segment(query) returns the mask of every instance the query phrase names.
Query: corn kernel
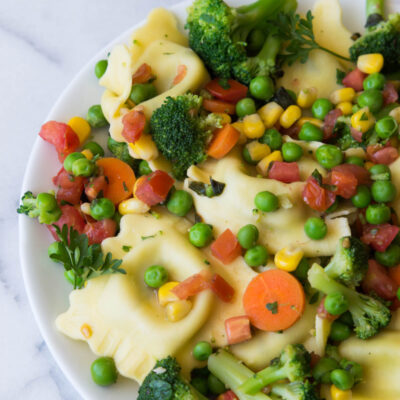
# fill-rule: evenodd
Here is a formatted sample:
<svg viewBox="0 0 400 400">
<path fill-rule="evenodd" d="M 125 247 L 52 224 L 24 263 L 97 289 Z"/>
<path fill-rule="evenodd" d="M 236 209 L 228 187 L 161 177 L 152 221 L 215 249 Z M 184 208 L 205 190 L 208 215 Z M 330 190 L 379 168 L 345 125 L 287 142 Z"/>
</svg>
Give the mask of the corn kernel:
<svg viewBox="0 0 400 400">
<path fill-rule="evenodd" d="M 364 167 L 368 170 L 374 166 L 375 164 L 369 161 L 367 161 L 364 163 Z"/>
<path fill-rule="evenodd" d="M 68 121 L 68 124 L 77 135 L 79 138 L 81 144 L 87 140 L 91 132 L 91 128 L 88 122 L 84 119 L 80 117 L 77 116 L 72 118 Z"/>
<path fill-rule="evenodd" d="M 168 303 L 165 308 L 166 309 L 166 313 L 167 319 L 171 322 L 176 322 L 184 318 L 190 311 L 192 307 L 192 302 L 189 300 L 179 300 L 179 301 Z"/>
<path fill-rule="evenodd" d="M 331 393 L 332 400 L 351 400 L 352 398 L 352 392 L 353 391 L 349 390 L 344 391 L 339 389 L 334 385 L 331 385 L 330 391 Z"/>
<path fill-rule="evenodd" d="M 367 132 L 369 129 L 373 127 L 375 123 L 375 119 L 371 112 L 369 111 L 368 107 L 364 107 L 351 116 L 351 124 L 353 128 L 363 133 Z"/>
<path fill-rule="evenodd" d="M 92 160 L 93 158 L 93 152 L 92 154 L 91 150 L 87 149 L 83 149 L 85 150 L 82 150 L 81 154 L 83 154 L 88 160 Z"/>
<path fill-rule="evenodd" d="M 91 327 L 87 324 L 86 323 L 81 326 L 80 331 L 85 338 L 88 339 L 92 336 L 92 331 Z"/>
<path fill-rule="evenodd" d="M 314 87 L 312 87 L 307 89 L 302 89 L 299 93 L 297 97 L 297 104 L 302 108 L 310 108 L 317 98 L 318 94 L 318 90 Z"/>
<path fill-rule="evenodd" d="M 344 102 L 352 102 L 356 94 L 355 90 L 353 88 L 347 87 L 346 88 L 338 89 L 331 93 L 330 98 L 331 102 L 334 104 L 338 104 Z"/>
<path fill-rule="evenodd" d="M 262 119 L 266 127 L 266 128 L 270 128 L 274 126 L 278 121 L 281 115 L 284 111 L 284 110 L 278 103 L 274 102 L 270 102 L 265 105 L 258 110 L 258 113 Z"/>
<path fill-rule="evenodd" d="M 88 202 L 86 202 L 81 204 L 80 208 L 82 212 L 83 213 L 87 215 L 90 215 L 91 213 L 90 207 L 90 203 Z"/>
<path fill-rule="evenodd" d="M 219 116 L 221 119 L 221 124 L 224 125 L 230 123 L 231 123 L 232 120 L 230 115 L 226 113 L 214 113 L 214 115 Z"/>
<path fill-rule="evenodd" d="M 257 169 L 263 176 L 267 176 L 269 166 L 271 162 L 278 161 L 283 161 L 281 152 L 277 150 L 262 159 L 257 165 Z"/>
<path fill-rule="evenodd" d="M 122 201 L 118 206 L 118 210 L 121 215 L 132 214 L 143 214 L 150 210 L 150 207 L 142 201 L 136 198 L 129 198 L 129 199 Z"/>
<path fill-rule="evenodd" d="M 247 141 L 247 137 L 244 133 L 244 126 L 243 122 L 239 121 L 238 121 L 234 123 L 233 122 L 232 126 L 239 131 L 240 135 L 238 142 L 240 144 L 245 144 Z"/>
<path fill-rule="evenodd" d="M 399 125 L 400 123 L 400 107 L 397 107 L 393 109 L 389 114 L 389 116 L 393 117 Z"/>
<path fill-rule="evenodd" d="M 179 301 L 179 299 L 171 290 L 179 284 L 179 282 L 174 281 L 170 281 L 161 286 L 158 290 L 158 301 L 161 306 L 165 307 L 168 303 L 173 302 Z"/>
<path fill-rule="evenodd" d="M 246 137 L 252 139 L 259 138 L 264 134 L 265 128 L 264 124 L 259 114 L 255 113 L 256 114 L 246 115 L 243 120 L 243 127 L 244 133 Z"/>
<path fill-rule="evenodd" d="M 246 147 L 249 153 L 250 157 L 253 161 L 259 161 L 270 154 L 271 153 L 271 149 L 270 148 L 267 144 L 263 144 L 255 140 L 247 144 Z"/>
<path fill-rule="evenodd" d="M 290 247 L 285 247 L 278 251 L 275 255 L 274 261 L 277 268 L 290 272 L 296 270 L 296 269 L 304 255 L 304 252 L 300 249 L 295 247 L 289 246 Z"/>
<path fill-rule="evenodd" d="M 152 138 L 149 134 L 142 134 L 139 140 L 134 143 L 128 143 L 133 153 L 134 158 L 142 159 L 148 161 L 152 160 L 158 157 L 158 151 L 156 146 Z"/>
<path fill-rule="evenodd" d="M 303 117 L 299 119 L 297 123 L 300 127 L 304 125 L 304 124 L 308 122 L 322 129 L 324 125 L 324 121 L 321 120 L 316 118 L 308 117 Z"/>
<path fill-rule="evenodd" d="M 342 114 L 346 116 L 352 114 L 353 103 L 349 102 L 344 101 L 346 102 L 341 102 L 338 104 L 337 104 L 336 108 L 342 111 Z"/>
<path fill-rule="evenodd" d="M 359 69 L 363 72 L 369 74 L 380 72 L 383 67 L 384 63 L 384 57 L 379 53 L 373 53 L 371 54 L 365 54 L 358 57 L 357 64 L 358 69 Z"/>
<path fill-rule="evenodd" d="M 301 117 L 302 113 L 301 108 L 295 105 L 291 105 L 284 111 L 280 117 L 280 123 L 283 128 L 289 128 Z"/>
</svg>

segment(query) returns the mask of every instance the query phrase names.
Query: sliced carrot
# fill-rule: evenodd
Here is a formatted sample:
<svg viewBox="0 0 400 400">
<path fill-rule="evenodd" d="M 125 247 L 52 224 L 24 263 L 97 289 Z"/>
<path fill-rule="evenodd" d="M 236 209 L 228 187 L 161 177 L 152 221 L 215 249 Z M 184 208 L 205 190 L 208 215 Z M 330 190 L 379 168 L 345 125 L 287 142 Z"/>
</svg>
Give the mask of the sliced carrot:
<svg viewBox="0 0 400 400">
<path fill-rule="evenodd" d="M 181 82 L 185 77 L 187 73 L 187 66 L 182 64 L 177 67 L 177 74 L 174 79 L 173 84 L 175 85 Z"/>
<path fill-rule="evenodd" d="M 214 136 L 208 148 L 207 153 L 210 156 L 214 158 L 219 159 L 225 156 L 235 145 L 238 142 L 240 135 L 239 131 L 229 124 L 225 124 L 222 128 L 218 129 L 214 132 Z"/>
<path fill-rule="evenodd" d="M 389 275 L 396 284 L 400 286 L 400 265 L 390 268 L 388 268 L 388 273 Z"/>
<path fill-rule="evenodd" d="M 136 178 L 132 168 L 124 162 L 116 158 L 106 157 L 107 158 L 102 158 L 97 161 L 97 166 L 101 168 L 108 184 L 104 191 L 104 197 L 108 198 L 115 204 L 117 204 L 131 196 Z"/>
<path fill-rule="evenodd" d="M 243 297 L 243 303 L 246 314 L 249 316 L 251 324 L 259 329 L 267 331 L 279 331 L 287 329 L 293 325 L 303 314 L 305 306 L 305 296 L 304 291 L 300 283 L 294 276 L 287 272 L 279 269 L 265 271 L 259 274 L 251 281 L 247 287 Z"/>
<path fill-rule="evenodd" d="M 235 104 L 233 104 L 219 100 L 211 99 L 204 99 L 202 104 L 204 109 L 210 112 L 217 113 L 227 113 L 233 115 L 236 113 L 236 109 Z"/>
</svg>

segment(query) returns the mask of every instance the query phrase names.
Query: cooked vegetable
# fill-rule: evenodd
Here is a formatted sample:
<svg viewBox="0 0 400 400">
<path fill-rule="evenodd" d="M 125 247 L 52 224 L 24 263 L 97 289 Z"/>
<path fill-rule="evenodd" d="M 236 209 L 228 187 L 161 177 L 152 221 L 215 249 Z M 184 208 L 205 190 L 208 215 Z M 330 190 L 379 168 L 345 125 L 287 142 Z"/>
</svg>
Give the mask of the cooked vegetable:
<svg viewBox="0 0 400 400">
<path fill-rule="evenodd" d="M 134 171 L 136 174 L 138 171 L 138 164 L 141 163 L 140 161 L 135 159 L 130 156 L 128 148 L 128 144 L 124 142 L 118 142 L 113 139 L 110 137 L 108 137 L 107 144 L 107 146 L 110 152 L 117 158 L 129 165 Z M 148 173 L 152 172 L 150 170 Z"/>
<path fill-rule="evenodd" d="M 103 113 L 102 109 L 100 105 L 94 105 L 89 108 L 89 109 L 87 113 L 87 117 L 86 118 L 91 127 L 96 128 L 100 128 L 106 126 L 108 123 Z"/>
<path fill-rule="evenodd" d="M 279 398 L 286 400 L 319 400 L 319 396 L 317 395 L 315 386 L 307 381 L 305 383 L 301 382 L 282 383 L 273 385 L 271 391 L 275 395 L 280 396 Z"/>
<path fill-rule="evenodd" d="M 306 222 L 304 228 L 304 230 L 307 236 L 311 239 L 316 240 L 320 240 L 324 238 L 326 236 L 327 232 L 327 226 L 325 222 L 322 218 L 314 217 L 310 217 Z"/>
<path fill-rule="evenodd" d="M 110 357 L 100 357 L 93 362 L 91 366 L 91 373 L 93 381 L 97 384 L 101 386 L 109 386 L 117 381 L 118 373 L 115 364 L 114 360 Z"/>
<path fill-rule="evenodd" d="M 264 212 L 271 212 L 277 210 L 279 206 L 279 201 L 277 196 L 276 196 L 272 193 L 268 191 L 262 191 L 264 192 L 260 192 L 255 196 L 254 201 L 255 206 L 260 210 Z"/>
<path fill-rule="evenodd" d="M 85 143 L 82 148 L 85 150 L 90 150 L 94 157 L 95 156 L 103 157 L 104 155 L 104 151 L 102 147 L 96 142 L 92 141 Z M 109 138 L 109 139 L 113 140 L 110 138 Z"/>
<path fill-rule="evenodd" d="M 352 388 L 354 384 L 354 376 L 349 372 L 345 370 L 341 369 L 336 369 L 331 372 L 330 377 L 330 378 L 332 382 L 338 389 L 343 390 L 348 390 Z"/>
<path fill-rule="evenodd" d="M 134 189 L 134 194 L 138 199 L 142 201 L 149 206 L 155 205 L 165 201 L 168 195 L 174 184 L 174 180 L 165 172 L 161 170 L 156 170 L 148 175 L 144 175 L 139 178 L 136 183 Z"/>
<path fill-rule="evenodd" d="M 167 203 L 167 207 L 170 212 L 178 216 L 183 217 L 192 209 L 193 205 L 193 199 L 191 195 L 187 191 L 183 190 L 178 190 L 173 192 L 169 199 Z"/>
<path fill-rule="evenodd" d="M 243 98 L 236 103 L 236 113 L 239 118 L 243 118 L 247 115 L 255 114 L 256 110 L 256 106 L 254 100 L 250 98 Z"/>
<path fill-rule="evenodd" d="M 147 285 L 152 288 L 158 288 L 164 285 L 168 280 L 168 273 L 164 266 L 158 265 L 154 265 L 147 268 L 144 275 L 144 280 Z"/>
<path fill-rule="evenodd" d="M 324 306 L 327 312 L 332 315 L 335 316 L 342 314 L 348 310 L 348 304 L 347 300 L 341 292 L 333 292 L 335 293 L 331 293 L 326 296 L 324 302 Z"/>
<path fill-rule="evenodd" d="M 81 158 L 80 158 L 73 162 L 72 167 L 72 174 L 77 177 L 81 176 L 84 177 L 89 177 L 94 175 L 96 169 L 95 168 L 95 164 L 93 161 L 89 160 L 85 157 Z"/>
<path fill-rule="evenodd" d="M 189 239 L 191 243 L 192 244 L 197 247 L 201 248 L 206 246 L 211 243 L 213 234 L 211 226 L 207 224 L 203 223 L 197 223 L 191 227 L 189 231 Z"/>
<path fill-rule="evenodd" d="M 379 204 L 373 204 L 368 206 L 366 212 L 366 219 L 368 223 L 373 224 L 382 224 L 389 221 L 391 216 L 391 213 L 390 208 L 386 205 L 381 203 Z"/>
<path fill-rule="evenodd" d="M 90 207 L 90 214 L 93 218 L 97 220 L 101 220 L 109 218 L 112 218 L 115 212 L 115 208 L 114 204 L 110 199 L 106 198 L 100 198 L 92 201 Z"/>
<path fill-rule="evenodd" d="M 247 249 L 249 249 L 255 246 L 259 236 L 259 232 L 256 226 L 252 224 L 250 224 L 243 226 L 238 232 L 237 237 L 240 244 L 242 248 Z"/>
<path fill-rule="evenodd" d="M 212 354 L 212 348 L 209 342 L 203 341 L 197 343 L 196 344 L 193 349 L 193 356 L 196 360 L 201 361 L 206 361 L 211 354 Z"/>
<path fill-rule="evenodd" d="M 226 124 L 221 128 L 217 129 L 213 134 L 213 138 L 209 145 L 207 149 L 207 155 L 217 159 L 223 158 L 235 145 L 239 139 L 241 133 L 230 124 Z"/>
<path fill-rule="evenodd" d="M 214 257 L 218 258 L 222 263 L 227 264 L 231 262 L 239 256 L 241 255 L 241 248 L 239 243 L 237 239 L 230 229 L 226 229 L 211 245 L 211 251 Z"/>
<path fill-rule="evenodd" d="M 108 61 L 105 59 L 101 60 L 100 60 L 96 63 L 94 71 L 97 78 L 100 79 L 104 74 L 105 73 L 108 66 Z"/>
<path fill-rule="evenodd" d="M 265 247 L 261 245 L 257 245 L 247 250 L 244 256 L 244 259 L 247 264 L 251 267 L 256 267 L 260 266 L 265 265 L 268 259 L 268 253 Z"/>
</svg>

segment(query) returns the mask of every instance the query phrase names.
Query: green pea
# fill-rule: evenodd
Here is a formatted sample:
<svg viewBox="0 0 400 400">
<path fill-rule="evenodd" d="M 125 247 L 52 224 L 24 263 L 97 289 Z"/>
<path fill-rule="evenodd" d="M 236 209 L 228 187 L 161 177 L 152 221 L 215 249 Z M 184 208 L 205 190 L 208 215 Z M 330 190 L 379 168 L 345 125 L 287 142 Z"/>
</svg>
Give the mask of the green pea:
<svg viewBox="0 0 400 400">
<path fill-rule="evenodd" d="M 355 156 L 351 156 L 347 157 L 345 162 L 349 164 L 357 165 L 363 167 L 364 165 L 364 161 L 361 157 Z"/>
<path fill-rule="evenodd" d="M 338 321 L 339 321 L 349 326 L 349 327 L 353 327 L 354 326 L 354 322 L 351 313 L 348 311 L 347 311 L 341 315 L 340 316 L 338 319 Z"/>
<path fill-rule="evenodd" d="M 247 147 L 244 147 L 242 153 L 243 159 L 248 163 L 252 165 L 255 165 L 259 162 L 252 160 L 252 159 L 249 152 Z"/>
<path fill-rule="evenodd" d="M 358 104 L 361 108 L 368 107 L 371 112 L 374 113 L 378 112 L 382 107 L 383 105 L 383 97 L 382 92 L 376 89 L 368 89 L 361 93 L 357 98 L 357 102 Z"/>
<path fill-rule="evenodd" d="M 331 331 L 329 337 L 334 341 L 343 341 L 349 338 L 352 332 L 352 329 L 347 325 L 338 321 L 334 321 L 331 327 Z"/>
<path fill-rule="evenodd" d="M 387 165 L 383 164 L 377 164 L 373 166 L 369 169 L 371 176 L 371 177 L 374 181 L 383 180 L 391 180 L 391 173 L 390 169 Z"/>
<path fill-rule="evenodd" d="M 375 89 L 379 90 L 383 90 L 386 82 L 386 79 L 384 75 L 380 73 L 373 73 L 366 77 L 363 82 L 363 86 L 364 90 Z"/>
<path fill-rule="evenodd" d="M 372 198 L 373 196 L 374 201 L 379 202 L 390 202 L 394 200 L 396 198 L 397 192 L 395 185 L 390 181 L 377 181 L 375 182 L 374 182 L 371 188 Z"/>
<path fill-rule="evenodd" d="M 52 211 L 59 208 L 56 200 L 54 195 L 49 193 L 44 192 L 37 195 L 36 204 L 40 211 Z"/>
<path fill-rule="evenodd" d="M 321 120 L 324 120 L 325 116 L 333 109 L 333 104 L 328 99 L 324 98 L 320 98 L 315 101 L 312 106 L 311 110 L 314 117 Z"/>
<path fill-rule="evenodd" d="M 254 201 L 255 206 L 260 210 L 264 212 L 271 212 L 277 210 L 279 206 L 279 201 L 277 196 L 276 196 L 272 193 L 268 191 L 262 191 L 264 192 L 260 192 L 255 196 Z"/>
<path fill-rule="evenodd" d="M 260 143 L 267 144 L 274 152 L 274 150 L 278 150 L 282 147 L 283 139 L 282 141 L 282 136 L 279 131 L 273 128 L 269 129 L 267 129 L 264 134 L 259 140 Z"/>
<path fill-rule="evenodd" d="M 168 280 L 168 273 L 166 269 L 162 266 L 160 265 L 154 265 L 147 268 L 144 275 L 144 281 L 149 287 L 154 288 L 158 288 L 165 284 Z"/>
<path fill-rule="evenodd" d="M 339 363 L 334 359 L 329 357 L 322 357 L 318 362 L 313 369 L 312 374 L 313 378 L 317 381 L 323 383 L 329 384 L 330 382 L 330 372 L 340 367 Z"/>
<path fill-rule="evenodd" d="M 344 391 L 352 388 L 354 384 L 354 376 L 349 372 L 345 370 L 341 369 L 336 369 L 331 372 L 330 377 L 332 383 L 339 389 Z"/>
<path fill-rule="evenodd" d="M 322 218 L 314 217 L 310 217 L 306 222 L 304 228 L 304 230 L 306 234 L 310 239 L 317 240 L 323 239 L 326 236 L 327 232 L 327 226 L 325 222 Z"/>
<path fill-rule="evenodd" d="M 193 199 L 191 195 L 184 190 L 175 190 L 170 197 L 167 203 L 167 209 L 172 213 L 178 216 L 183 217 L 192 209 L 193 205 Z"/>
<path fill-rule="evenodd" d="M 293 162 L 297 161 L 301 158 L 303 154 L 303 150 L 301 146 L 296 143 L 292 142 L 288 142 L 283 144 L 282 149 L 282 154 L 284 161 L 289 162 Z"/>
<path fill-rule="evenodd" d="M 95 171 L 95 166 L 94 162 L 85 158 L 83 158 L 76 160 L 72 165 L 72 173 L 74 176 L 78 176 L 89 177 L 93 175 Z"/>
<path fill-rule="evenodd" d="M 75 271 L 71 269 L 72 270 L 68 270 L 64 271 L 64 277 L 69 283 L 75 287 L 81 287 L 83 282 L 82 278 L 80 276 L 76 276 Z"/>
<path fill-rule="evenodd" d="M 308 272 L 311 266 L 311 265 L 308 259 L 307 258 L 303 258 L 299 264 L 294 272 L 294 275 L 301 281 L 306 281 L 308 276 Z"/>
<path fill-rule="evenodd" d="M 375 128 L 376 131 L 378 136 L 382 139 L 387 139 L 391 137 L 393 135 L 398 132 L 399 128 L 398 124 L 394 118 L 390 116 L 387 116 L 377 121 Z"/>
<path fill-rule="evenodd" d="M 258 53 L 261 49 L 265 41 L 266 37 L 264 32 L 260 29 L 253 29 L 249 34 L 246 40 L 247 44 L 246 50 L 247 48 L 248 53 L 252 55 Z"/>
<path fill-rule="evenodd" d="M 211 226 L 205 223 L 197 223 L 190 228 L 189 233 L 189 239 L 190 243 L 196 247 L 201 248 L 206 246 L 210 243 L 211 243 L 213 235 L 212 228 Z"/>
<path fill-rule="evenodd" d="M 102 109 L 100 105 L 94 105 L 89 108 L 87 115 L 87 118 L 86 118 L 89 124 L 94 128 L 100 128 L 106 126 L 108 123 L 103 113 Z"/>
<path fill-rule="evenodd" d="M 357 362 L 351 361 L 344 359 L 340 360 L 340 365 L 343 370 L 347 371 L 353 375 L 356 384 L 357 383 L 363 380 L 363 367 L 359 364 Z"/>
<path fill-rule="evenodd" d="M 306 141 L 322 141 L 324 135 L 322 130 L 318 127 L 309 122 L 306 122 L 301 128 L 299 134 L 299 139 Z"/>
<path fill-rule="evenodd" d="M 90 205 L 90 214 L 93 218 L 97 220 L 101 220 L 105 219 L 112 218 L 115 212 L 115 206 L 111 200 L 107 198 L 100 198 L 92 201 Z"/>
<path fill-rule="evenodd" d="M 249 86 L 250 94 L 255 98 L 261 100 L 268 101 L 273 96 L 274 92 L 274 84 L 271 78 L 266 76 L 259 76 L 252 79 Z"/>
<path fill-rule="evenodd" d="M 297 101 L 297 97 L 296 93 L 292 90 L 288 89 L 286 89 L 286 91 L 292 99 L 294 102 L 295 104 Z"/>
<path fill-rule="evenodd" d="M 238 231 L 237 238 L 241 247 L 245 249 L 249 249 L 255 245 L 257 241 L 259 236 L 259 232 L 256 226 L 252 224 L 249 224 L 244 226 Z"/>
<path fill-rule="evenodd" d="M 139 164 L 139 173 L 141 176 L 150 174 L 152 171 L 147 161 L 145 160 L 141 160 Z"/>
<path fill-rule="evenodd" d="M 114 360 L 110 357 L 100 357 L 93 362 L 91 366 L 91 373 L 93 381 L 97 384 L 101 386 L 108 386 L 116 382 L 118 376 L 117 371 Z"/>
<path fill-rule="evenodd" d="M 324 301 L 324 306 L 327 312 L 331 314 L 336 316 L 342 314 L 348 310 L 349 305 L 347 300 L 343 294 L 339 292 L 335 292 L 328 295 L 327 295 Z"/>
<path fill-rule="evenodd" d="M 361 185 L 357 187 L 357 189 L 356 193 L 351 199 L 351 200 L 354 206 L 358 208 L 365 208 L 370 204 L 372 196 L 369 187 L 365 185 Z"/>
<path fill-rule="evenodd" d="M 205 192 L 206 196 L 210 198 L 214 197 L 215 194 L 213 189 L 211 185 L 207 185 L 206 188 Z"/>
<path fill-rule="evenodd" d="M 387 267 L 393 267 L 400 263 L 400 246 L 392 243 L 384 252 L 375 251 L 375 259 L 381 264 Z"/>
<path fill-rule="evenodd" d="M 342 163 L 343 159 L 343 154 L 339 147 L 329 144 L 325 144 L 321 146 L 316 150 L 316 157 L 320 165 L 326 169 L 330 169 Z"/>
<path fill-rule="evenodd" d="M 105 58 L 104 60 L 100 60 L 96 63 L 94 71 L 97 78 L 100 79 L 104 74 L 105 73 L 108 66 L 108 62 Z"/>
<path fill-rule="evenodd" d="M 243 98 L 236 103 L 236 113 L 239 118 L 242 118 L 248 115 L 254 114 L 256 111 L 256 106 L 254 100 L 250 98 Z"/>
<path fill-rule="evenodd" d="M 142 84 L 134 84 L 132 87 L 130 95 L 130 100 L 134 102 L 136 105 L 141 103 L 154 97 L 157 96 L 157 90 L 155 86 L 151 83 L 144 83 Z"/>
<path fill-rule="evenodd" d="M 366 219 L 368 223 L 373 224 L 381 224 L 389 221 L 391 217 L 391 213 L 390 208 L 386 205 L 381 203 L 379 204 L 375 204 L 369 205 L 366 211 Z"/>
<path fill-rule="evenodd" d="M 95 156 L 104 157 L 104 152 L 103 148 L 96 142 L 92 141 L 91 142 L 87 142 L 83 147 L 83 149 L 87 149 L 90 150 L 94 157 Z"/>
<path fill-rule="evenodd" d="M 396 293 L 397 299 L 400 300 L 400 287 L 399 287 Z"/>
<path fill-rule="evenodd" d="M 67 172 L 72 172 L 72 167 L 73 163 L 77 160 L 86 158 L 82 153 L 78 152 L 72 152 L 74 153 L 70 153 L 65 159 L 63 164 L 64 168 Z"/>
<path fill-rule="evenodd" d="M 218 395 L 226 391 L 227 390 L 224 383 L 218 379 L 215 375 L 211 374 L 208 377 L 208 387 L 211 393 Z"/>
<path fill-rule="evenodd" d="M 191 378 L 190 384 L 199 392 L 203 395 L 206 396 L 208 393 L 208 382 L 207 377 L 198 376 Z M 171 393 L 171 399 L 172 397 L 172 391 Z"/>
<path fill-rule="evenodd" d="M 339 204 L 338 198 L 336 198 L 333 204 L 325 211 L 327 214 L 335 212 L 338 208 Z"/>
<path fill-rule="evenodd" d="M 251 267 L 256 267 L 260 266 L 265 265 L 268 259 L 268 253 L 265 247 L 261 246 L 262 245 L 257 245 L 247 250 L 244 256 L 244 259 L 247 264 Z"/>
<path fill-rule="evenodd" d="M 212 353 L 212 347 L 210 343 L 206 341 L 200 341 L 194 346 L 193 351 L 193 355 L 196 360 L 201 361 L 206 361 L 208 358 Z"/>
</svg>

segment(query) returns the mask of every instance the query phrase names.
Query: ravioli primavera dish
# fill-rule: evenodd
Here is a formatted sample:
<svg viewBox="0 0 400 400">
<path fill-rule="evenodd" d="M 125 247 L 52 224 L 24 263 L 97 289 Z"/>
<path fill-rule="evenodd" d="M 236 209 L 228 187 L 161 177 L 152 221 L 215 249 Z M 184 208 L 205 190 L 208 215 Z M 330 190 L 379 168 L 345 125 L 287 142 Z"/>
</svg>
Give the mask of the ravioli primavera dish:
<svg viewBox="0 0 400 400">
<path fill-rule="evenodd" d="M 342 23 L 342 12 L 338 0 L 319 0 L 305 16 L 298 13 L 296 0 L 262 0 L 235 8 L 220 0 L 195 0 L 187 11 L 186 32 L 179 30 L 174 14 L 162 8 L 152 10 L 145 25 L 133 32 L 129 43 L 116 45 L 106 59 L 97 62 L 94 71 L 104 91 L 99 103 L 89 108 L 86 118 L 72 115 L 69 121 L 47 121 L 38 135 L 55 148 L 61 164 L 52 181 L 56 189 L 40 193 L 25 192 L 17 211 L 45 224 L 55 240 L 48 249 L 49 258 L 63 267 L 64 275 L 73 288 L 69 298 L 70 307 L 54 321 L 59 332 L 73 339 L 85 341 L 98 357 L 91 366 L 93 382 L 101 386 L 118 385 L 118 374 L 134 380 L 139 384 L 138 400 L 319 400 L 399 400 L 400 390 L 396 374 L 400 367 L 399 307 L 400 303 L 400 160 L 399 156 L 400 14 L 385 15 L 383 0 L 366 0 L 366 26 L 363 34 L 348 31 Z M 96 130 L 108 127 L 107 149 L 99 145 Z"/>
</svg>

